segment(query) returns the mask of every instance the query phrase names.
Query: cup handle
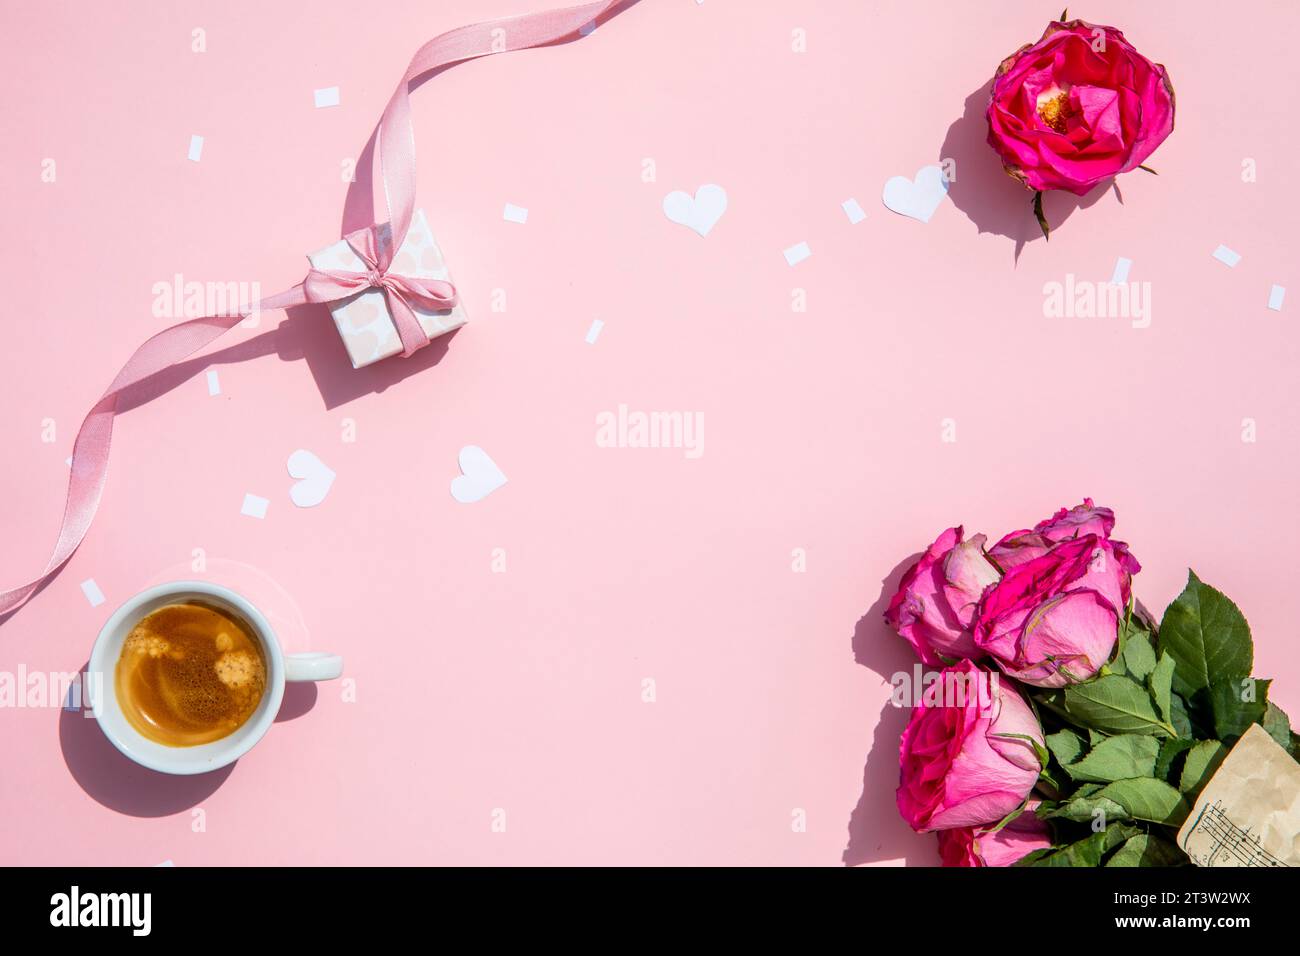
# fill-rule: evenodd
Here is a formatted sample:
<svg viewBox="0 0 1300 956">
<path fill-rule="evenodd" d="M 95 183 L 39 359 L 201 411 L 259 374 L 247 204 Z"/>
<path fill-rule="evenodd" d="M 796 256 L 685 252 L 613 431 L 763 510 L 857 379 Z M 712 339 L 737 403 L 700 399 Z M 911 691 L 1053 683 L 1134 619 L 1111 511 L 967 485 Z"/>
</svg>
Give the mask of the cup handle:
<svg viewBox="0 0 1300 956">
<path fill-rule="evenodd" d="M 320 681 L 340 678 L 343 670 L 343 661 L 342 656 L 320 652 L 306 652 L 285 655 L 285 679 L 289 682 Z"/>
</svg>

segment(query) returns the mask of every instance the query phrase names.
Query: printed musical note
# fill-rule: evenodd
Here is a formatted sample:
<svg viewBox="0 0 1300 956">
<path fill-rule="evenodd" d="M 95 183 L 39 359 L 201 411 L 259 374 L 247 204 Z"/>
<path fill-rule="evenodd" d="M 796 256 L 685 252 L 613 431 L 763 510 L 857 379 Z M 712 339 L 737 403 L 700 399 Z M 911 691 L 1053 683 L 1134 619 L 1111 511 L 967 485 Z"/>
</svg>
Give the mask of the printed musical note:
<svg viewBox="0 0 1300 956">
<path fill-rule="evenodd" d="M 1283 867 L 1288 865 L 1263 848 L 1258 837 L 1247 828 L 1240 827 L 1230 819 L 1221 801 L 1217 800 L 1203 806 L 1189 829 L 1185 831 L 1182 844 L 1196 864 L 1206 866 Z M 1200 852 L 1194 852 L 1187 847 L 1194 835 L 1199 833 L 1209 838 L 1209 846 L 1200 848 Z"/>
</svg>

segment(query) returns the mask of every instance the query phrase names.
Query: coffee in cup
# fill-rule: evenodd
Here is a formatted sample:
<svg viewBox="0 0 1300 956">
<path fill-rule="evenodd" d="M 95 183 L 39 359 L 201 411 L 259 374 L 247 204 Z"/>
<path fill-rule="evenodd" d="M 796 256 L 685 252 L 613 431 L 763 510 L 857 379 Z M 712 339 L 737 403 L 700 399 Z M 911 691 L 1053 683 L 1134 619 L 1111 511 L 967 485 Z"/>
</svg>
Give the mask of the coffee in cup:
<svg viewBox="0 0 1300 956">
<path fill-rule="evenodd" d="M 267 658 L 254 629 L 231 611 L 192 600 L 158 607 L 135 624 L 123 642 L 115 673 L 116 696 L 127 722 L 144 737 L 172 747 L 185 747 L 214 742 L 236 731 L 255 713 L 267 687 Z"/>
</svg>

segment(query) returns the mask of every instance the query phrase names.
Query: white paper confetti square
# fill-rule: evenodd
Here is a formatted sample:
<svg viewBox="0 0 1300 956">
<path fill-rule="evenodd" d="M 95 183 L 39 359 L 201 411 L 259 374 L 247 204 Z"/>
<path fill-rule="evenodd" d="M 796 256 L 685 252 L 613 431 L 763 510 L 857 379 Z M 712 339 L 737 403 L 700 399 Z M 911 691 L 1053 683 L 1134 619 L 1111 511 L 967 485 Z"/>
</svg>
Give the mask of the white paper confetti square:
<svg viewBox="0 0 1300 956">
<path fill-rule="evenodd" d="M 188 151 L 188 160 L 195 162 L 201 161 L 201 156 L 204 144 L 204 137 L 199 135 L 192 135 L 191 138 Z"/>
<path fill-rule="evenodd" d="M 250 493 L 246 493 L 241 507 L 241 514 L 250 517 L 258 519 L 264 519 L 269 505 L 269 500 L 263 497 L 255 495 Z"/>
<path fill-rule="evenodd" d="M 207 371 L 206 376 L 207 387 L 209 396 L 218 396 L 221 392 L 221 388 L 217 370 L 213 369 Z"/>
<path fill-rule="evenodd" d="M 855 225 L 866 219 L 866 213 L 855 198 L 851 198 L 844 201 L 841 205 L 851 224 Z"/>
<path fill-rule="evenodd" d="M 504 221 L 520 224 L 526 224 L 528 216 L 528 208 L 519 206 L 507 202 L 504 207 L 503 215 Z"/>
<path fill-rule="evenodd" d="M 1229 267 L 1235 267 L 1241 260 L 1242 256 L 1225 245 L 1220 244 L 1213 253 L 1213 257 Z"/>
<path fill-rule="evenodd" d="M 81 582 L 80 586 L 83 593 L 92 608 L 97 607 L 104 603 L 106 599 L 97 583 L 92 577 Z"/>
<path fill-rule="evenodd" d="M 599 319 L 594 319 L 590 326 L 585 338 L 586 343 L 590 345 L 594 345 L 604 325 L 603 321 Z"/>
<path fill-rule="evenodd" d="M 811 250 L 807 242 L 801 242 L 784 250 L 784 256 L 789 266 L 794 266 L 803 261 L 811 256 Z"/>
<path fill-rule="evenodd" d="M 1268 303 L 1268 309 L 1275 311 L 1281 311 L 1283 305 L 1286 289 L 1280 285 L 1274 284 L 1271 288 Z"/>
<path fill-rule="evenodd" d="M 335 107 L 340 104 L 340 98 L 339 87 L 335 86 L 333 87 L 323 88 L 314 90 L 314 104 L 316 109 Z"/>
<path fill-rule="evenodd" d="M 1118 257 L 1116 261 L 1110 283 L 1114 285 L 1126 284 L 1128 282 L 1132 261 L 1124 257 Z"/>
</svg>

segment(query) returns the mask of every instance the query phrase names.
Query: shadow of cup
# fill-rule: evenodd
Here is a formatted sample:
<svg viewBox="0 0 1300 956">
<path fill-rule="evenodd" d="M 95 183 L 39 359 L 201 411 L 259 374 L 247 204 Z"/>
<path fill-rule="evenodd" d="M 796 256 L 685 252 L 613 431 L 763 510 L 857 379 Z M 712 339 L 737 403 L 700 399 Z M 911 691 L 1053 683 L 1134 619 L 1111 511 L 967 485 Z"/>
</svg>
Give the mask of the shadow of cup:
<svg viewBox="0 0 1300 956">
<path fill-rule="evenodd" d="M 233 763 L 210 773 L 187 776 L 159 773 L 138 765 L 117 750 L 101 730 L 89 709 L 60 709 L 58 732 L 63 758 L 73 778 L 88 796 L 109 809 L 134 817 L 159 817 L 172 815 L 192 808 L 211 796 L 228 778 L 235 767 Z M 83 666 L 79 673 L 86 674 L 87 667 Z"/>
</svg>

